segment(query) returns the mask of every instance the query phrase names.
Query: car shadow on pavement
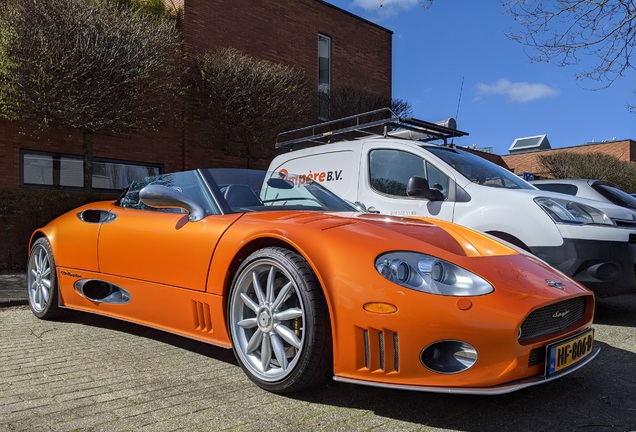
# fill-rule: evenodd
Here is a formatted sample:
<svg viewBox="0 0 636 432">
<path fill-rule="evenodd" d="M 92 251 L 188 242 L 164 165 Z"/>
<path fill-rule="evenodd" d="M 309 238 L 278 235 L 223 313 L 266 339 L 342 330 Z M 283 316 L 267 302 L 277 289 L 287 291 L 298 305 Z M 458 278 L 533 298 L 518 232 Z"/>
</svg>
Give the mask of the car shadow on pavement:
<svg viewBox="0 0 636 432">
<path fill-rule="evenodd" d="M 372 412 L 377 426 L 378 417 L 411 423 L 419 426 L 449 430 L 478 432 L 531 430 L 536 431 L 636 431 L 636 400 L 633 395 L 636 384 L 636 353 L 618 348 L 597 340 L 596 344 L 601 347 L 601 353 L 590 364 L 558 380 L 504 395 L 494 396 L 460 395 L 406 391 L 331 382 L 321 387 L 302 392 L 279 396 L 297 401 L 357 410 L 361 412 Z M 106 317 L 85 313 L 74 312 L 63 320 L 108 329 L 150 339 L 199 354 L 238 367 L 232 351 L 158 330 Z M 599 324 L 610 326 L 627 324 L 633 328 L 635 311 L 632 300 L 612 301 L 601 301 L 596 311 Z M 255 386 L 246 379 L 245 385 Z"/>
<path fill-rule="evenodd" d="M 164 331 L 117 319 L 85 312 L 77 311 L 69 311 L 67 315 L 58 320 L 64 322 L 70 322 L 122 332 L 136 336 L 150 339 L 193 352 L 200 355 L 213 357 L 217 360 L 232 364 L 238 366 L 232 350 L 184 337 Z"/>
<path fill-rule="evenodd" d="M 594 322 L 597 324 L 602 324 L 614 326 L 632 327 L 636 327 L 636 294 L 632 294 L 622 296 L 607 298 L 597 298 Z"/>
<path fill-rule="evenodd" d="M 308 402 L 348 407 L 363 411 L 373 411 L 375 415 L 417 424 L 427 427 L 471 432 L 512 431 L 629 431 L 636 431 L 636 400 L 633 395 L 636 384 L 636 354 L 612 347 L 604 343 L 597 343 L 602 348 L 599 356 L 589 365 L 558 380 L 508 394 L 497 396 L 457 395 L 394 390 L 337 383 L 313 391 L 291 396 Z"/>
</svg>

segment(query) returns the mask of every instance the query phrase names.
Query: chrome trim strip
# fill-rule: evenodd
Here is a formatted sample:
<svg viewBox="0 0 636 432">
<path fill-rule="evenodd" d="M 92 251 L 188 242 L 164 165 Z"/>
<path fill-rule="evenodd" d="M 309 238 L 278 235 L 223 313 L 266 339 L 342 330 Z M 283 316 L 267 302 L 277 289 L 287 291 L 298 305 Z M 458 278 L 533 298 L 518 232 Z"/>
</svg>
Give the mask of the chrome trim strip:
<svg viewBox="0 0 636 432">
<path fill-rule="evenodd" d="M 513 392 L 521 389 L 541 384 L 561 378 L 566 375 L 577 370 L 587 364 L 597 356 L 600 351 L 600 347 L 596 346 L 593 351 L 586 359 L 566 370 L 548 377 L 540 375 L 517 381 L 496 386 L 482 388 L 468 387 L 464 388 L 460 387 L 445 387 L 423 386 L 411 385 L 391 384 L 367 381 L 334 376 L 333 380 L 339 382 L 391 389 L 405 390 L 438 393 L 455 394 L 490 395 L 500 395 Z"/>
</svg>

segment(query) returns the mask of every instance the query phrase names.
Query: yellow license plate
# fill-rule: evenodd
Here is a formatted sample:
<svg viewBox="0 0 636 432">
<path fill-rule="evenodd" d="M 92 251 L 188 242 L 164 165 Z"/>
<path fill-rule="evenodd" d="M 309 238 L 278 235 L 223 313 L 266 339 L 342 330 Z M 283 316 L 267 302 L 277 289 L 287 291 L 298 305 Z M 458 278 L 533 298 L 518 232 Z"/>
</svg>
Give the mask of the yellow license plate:
<svg viewBox="0 0 636 432">
<path fill-rule="evenodd" d="M 550 375 L 569 367 L 583 359 L 592 352 L 594 337 L 594 331 L 591 329 L 572 338 L 547 346 L 547 354 L 546 375 Z"/>
</svg>

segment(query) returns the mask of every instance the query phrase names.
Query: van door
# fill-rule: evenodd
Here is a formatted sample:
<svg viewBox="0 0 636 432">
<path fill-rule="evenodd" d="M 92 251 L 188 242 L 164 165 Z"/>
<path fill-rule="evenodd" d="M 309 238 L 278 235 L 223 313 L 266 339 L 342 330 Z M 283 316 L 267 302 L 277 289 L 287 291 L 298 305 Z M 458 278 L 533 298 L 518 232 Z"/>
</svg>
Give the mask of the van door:
<svg viewBox="0 0 636 432">
<path fill-rule="evenodd" d="M 358 200 L 371 210 L 377 210 L 384 214 L 400 216 L 421 216 L 432 217 L 452 221 L 454 212 L 455 180 L 436 165 L 419 153 L 416 146 L 412 149 L 402 144 L 366 142 L 364 148 L 363 154 L 366 160 L 361 163 Z M 436 201 L 415 197 L 407 196 L 407 184 L 412 175 L 426 178 L 430 188 L 437 189 L 441 194 L 442 200 Z"/>
</svg>

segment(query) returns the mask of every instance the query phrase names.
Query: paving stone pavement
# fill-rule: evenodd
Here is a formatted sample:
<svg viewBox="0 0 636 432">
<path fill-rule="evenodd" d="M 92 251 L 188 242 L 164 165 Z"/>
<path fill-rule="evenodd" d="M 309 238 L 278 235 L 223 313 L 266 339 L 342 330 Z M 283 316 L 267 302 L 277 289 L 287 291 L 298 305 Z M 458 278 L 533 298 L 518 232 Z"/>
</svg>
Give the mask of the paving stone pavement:
<svg viewBox="0 0 636 432">
<path fill-rule="evenodd" d="M 99 316 L 76 312 L 59 321 L 45 321 L 36 319 L 27 306 L 0 307 L 0 432 L 29 431 L 133 431 L 137 432 L 164 431 L 456 431 L 488 432 L 493 431 L 636 431 L 636 296 L 600 303 L 597 308 L 596 339 L 602 349 L 600 355 L 589 365 L 558 381 L 507 395 L 486 397 L 410 392 L 334 383 L 306 392 L 289 395 L 277 395 L 261 390 L 249 381 L 237 364 L 231 351 L 140 326 Z M 25 284 L 23 275 L 10 278 L 16 285 Z"/>
</svg>

